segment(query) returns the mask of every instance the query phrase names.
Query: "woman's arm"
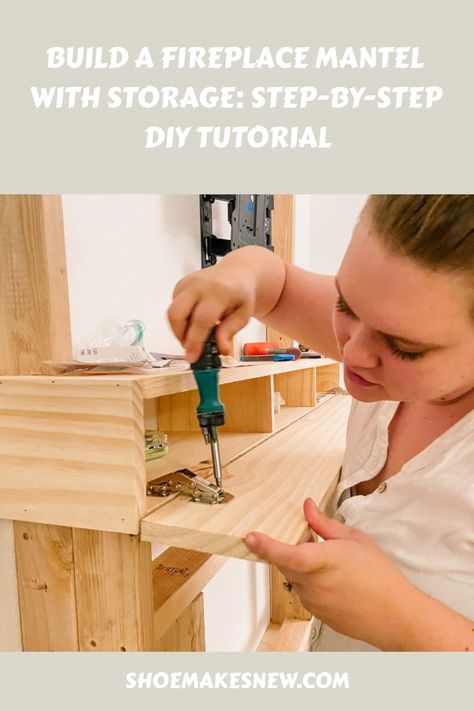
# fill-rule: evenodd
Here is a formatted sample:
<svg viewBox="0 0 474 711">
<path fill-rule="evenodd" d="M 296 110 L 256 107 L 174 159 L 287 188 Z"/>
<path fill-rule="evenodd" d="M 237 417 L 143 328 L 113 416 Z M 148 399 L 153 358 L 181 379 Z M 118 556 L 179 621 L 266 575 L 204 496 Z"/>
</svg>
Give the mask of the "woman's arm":
<svg viewBox="0 0 474 711">
<path fill-rule="evenodd" d="M 229 353 L 233 335 L 245 325 L 252 316 L 306 345 L 336 359 L 339 354 L 332 327 L 332 311 L 337 296 L 334 277 L 317 275 L 286 263 L 270 251 L 261 247 L 249 246 L 230 253 L 212 267 L 190 274 L 178 282 L 173 293 L 173 301 L 168 311 L 171 327 L 185 349 L 188 359 L 193 361 L 200 355 L 205 338 L 216 323 L 220 323 L 216 331 L 217 342 L 222 353 Z"/>
<path fill-rule="evenodd" d="M 318 511 L 311 500 L 307 500 L 304 507 L 305 517 L 311 529 L 324 539 L 322 543 L 312 542 L 293 546 L 281 543 L 261 534 L 251 532 L 245 540 L 249 548 L 264 560 L 276 565 L 293 584 L 303 606 L 323 622 L 342 634 L 365 641 L 385 651 L 474 651 L 474 623 L 424 593 L 409 582 L 388 557 L 371 539 L 360 531 L 328 518 Z"/>
<path fill-rule="evenodd" d="M 301 343 L 324 354 L 325 356 L 340 360 L 340 354 L 337 345 L 332 325 L 332 317 L 334 306 L 338 296 L 334 277 L 316 274 L 290 264 L 285 263 L 285 278 L 284 287 L 277 302 L 271 311 L 261 316 L 261 320 L 268 325 L 291 337 Z"/>
<path fill-rule="evenodd" d="M 395 631 L 391 641 L 382 639 L 379 646 L 386 651 L 474 651 L 474 623 L 458 613 L 452 610 L 437 600 L 430 597 L 414 586 L 410 586 L 405 596 L 400 599 L 399 606 L 398 631 Z M 389 642 L 385 647 L 383 642 Z"/>
</svg>

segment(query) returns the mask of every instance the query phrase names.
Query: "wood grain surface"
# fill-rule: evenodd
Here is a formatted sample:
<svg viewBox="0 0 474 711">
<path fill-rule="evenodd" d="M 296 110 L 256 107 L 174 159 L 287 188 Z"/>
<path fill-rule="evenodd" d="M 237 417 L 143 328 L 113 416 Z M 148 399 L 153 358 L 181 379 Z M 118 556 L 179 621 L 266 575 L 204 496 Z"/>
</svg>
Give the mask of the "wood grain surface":
<svg viewBox="0 0 474 711">
<path fill-rule="evenodd" d="M 142 539 L 234 557 L 254 560 L 241 538 L 251 530 L 258 530 L 288 543 L 301 542 L 307 531 L 302 512 L 303 500 L 310 495 L 318 505 L 323 501 L 337 474 L 342 460 L 345 443 L 345 429 L 350 407 L 350 398 L 342 395 L 332 398 L 299 420 L 293 425 L 278 433 L 227 466 L 224 473 L 225 488 L 236 497 L 227 503 L 214 506 L 192 502 L 179 497 L 164 500 L 163 504 L 142 520 Z"/>
</svg>

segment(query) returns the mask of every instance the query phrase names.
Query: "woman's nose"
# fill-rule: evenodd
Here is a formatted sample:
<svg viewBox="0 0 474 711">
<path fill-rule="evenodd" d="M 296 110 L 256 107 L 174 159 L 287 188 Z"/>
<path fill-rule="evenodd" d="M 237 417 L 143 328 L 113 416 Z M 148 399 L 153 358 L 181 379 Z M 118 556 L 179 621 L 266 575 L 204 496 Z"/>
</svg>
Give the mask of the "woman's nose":
<svg viewBox="0 0 474 711">
<path fill-rule="evenodd" d="M 379 363 L 379 358 L 377 354 L 375 346 L 361 324 L 355 324 L 346 335 L 346 339 L 342 348 L 342 353 L 344 361 L 349 367 L 360 368 L 371 368 L 376 367 Z"/>
</svg>

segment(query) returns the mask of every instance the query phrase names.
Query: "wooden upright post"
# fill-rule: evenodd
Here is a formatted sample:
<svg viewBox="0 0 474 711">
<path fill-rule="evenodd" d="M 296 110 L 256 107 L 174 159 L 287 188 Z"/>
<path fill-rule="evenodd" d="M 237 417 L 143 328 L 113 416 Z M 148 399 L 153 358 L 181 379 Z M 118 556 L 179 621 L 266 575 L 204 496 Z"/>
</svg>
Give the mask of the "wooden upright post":
<svg viewBox="0 0 474 711">
<path fill-rule="evenodd" d="M 2 522 L 0 542 L 0 564 L 8 579 L 0 590 L 1 604 L 14 611 L 12 600 L 16 587 L 13 562 L 16 550 L 16 562 L 23 647 L 24 651 L 125 650 L 138 651 L 152 648 L 153 600 L 150 544 L 141 542 L 137 536 L 20 522 L 14 523 L 15 547 L 13 551 L 12 522 Z M 66 263 L 61 200 L 60 196 L 1 196 L 0 201 L 0 299 L 2 306 L 0 317 L 0 373 L 28 375 L 45 372 L 44 360 L 67 360 L 71 358 L 71 343 Z"/>
<path fill-rule="evenodd" d="M 275 254 L 279 256 L 286 261 L 292 263 L 294 259 L 294 195 L 274 195 L 274 207 L 272 219 L 272 241 L 274 248 Z M 271 342 L 277 342 L 281 348 L 293 346 L 292 340 L 280 334 L 277 330 L 267 327 L 267 340 Z"/>
<path fill-rule="evenodd" d="M 61 200 L 56 196 L 16 196 L 2 195 L 0 199 L 0 374 L 32 374 L 44 372 L 43 361 L 54 357 L 61 359 L 70 357 L 70 334 L 66 266 L 63 235 Z M 20 596 L 24 637 L 29 638 L 31 616 L 35 617 L 34 609 L 24 605 L 25 597 L 39 600 L 46 595 L 30 557 L 31 545 L 23 552 L 22 545 L 15 558 L 13 523 L 2 520 L 0 558 L 2 585 L 0 597 L 3 613 L 0 618 L 0 644 L 3 649 L 21 648 L 18 597 L 15 567 L 18 563 L 21 570 L 30 569 L 30 575 L 20 579 Z M 34 525 L 20 533 L 19 543 L 37 545 L 40 560 L 45 536 Z M 63 541 L 61 534 L 56 535 L 51 526 L 47 537 Z M 55 587 L 53 583 L 48 599 L 55 596 Z"/>
</svg>

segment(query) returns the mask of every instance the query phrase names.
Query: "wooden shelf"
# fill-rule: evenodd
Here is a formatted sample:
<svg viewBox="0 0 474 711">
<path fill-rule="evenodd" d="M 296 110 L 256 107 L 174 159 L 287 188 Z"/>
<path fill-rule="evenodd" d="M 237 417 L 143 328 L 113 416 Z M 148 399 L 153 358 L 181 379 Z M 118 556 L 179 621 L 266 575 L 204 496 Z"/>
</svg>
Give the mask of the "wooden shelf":
<svg viewBox="0 0 474 711">
<path fill-rule="evenodd" d="M 222 385 L 229 383 L 240 382 L 251 379 L 300 371 L 334 364 L 334 360 L 323 358 L 321 359 L 300 359 L 299 361 L 272 363 L 272 362 L 255 363 L 229 368 L 221 368 L 220 381 Z M 134 376 L 142 391 L 144 398 L 152 398 L 196 389 L 193 373 L 189 371 L 169 371 L 161 370 L 155 374 Z"/>
<path fill-rule="evenodd" d="M 186 467 L 197 473 L 208 474 L 210 469 L 211 463 L 209 448 L 204 441 L 201 432 L 173 432 L 168 436 L 169 452 L 165 457 L 146 463 L 147 482 L 178 469 Z M 234 433 L 224 432 L 219 435 L 219 440 L 222 463 L 225 468 L 235 460 L 277 433 L 313 412 L 315 408 L 303 407 L 283 407 L 275 417 L 275 428 L 273 433 Z M 154 497 L 147 497 L 147 515 L 161 505 L 160 500 Z"/>
<path fill-rule="evenodd" d="M 210 453 L 202 438 L 196 416 L 197 392 L 192 372 L 160 372 L 148 375 L 94 376 L 8 376 L 0 378 L 0 518 L 87 529 L 135 534 L 139 532 L 141 519 L 158 506 L 146 494 L 146 481 L 176 468 L 205 469 Z M 267 441 L 269 437 L 305 417 L 316 406 L 316 391 L 337 385 L 339 366 L 329 359 L 305 360 L 295 362 L 267 363 L 222 369 L 220 394 L 226 408 L 226 425 L 219 430 L 223 463 L 227 466 Z M 157 427 L 169 434 L 170 452 L 164 459 L 145 464 L 143 450 L 143 435 L 145 427 Z M 278 415 L 274 415 L 274 393 L 278 389 L 286 403 Z"/>
<path fill-rule="evenodd" d="M 332 398 L 290 427 L 277 433 L 229 464 L 224 470 L 225 489 L 236 497 L 228 503 L 212 506 L 192 502 L 179 496 L 163 498 L 153 512 L 144 518 L 141 525 L 142 540 L 198 550 L 238 558 L 256 560 L 241 539 L 251 530 L 258 530 L 291 544 L 300 542 L 306 534 L 306 524 L 302 515 L 303 500 L 310 495 L 317 504 L 321 503 L 336 477 L 343 455 L 345 439 L 345 426 L 350 406 L 350 398 L 342 395 Z"/>
</svg>

